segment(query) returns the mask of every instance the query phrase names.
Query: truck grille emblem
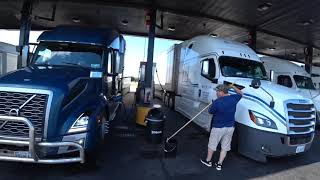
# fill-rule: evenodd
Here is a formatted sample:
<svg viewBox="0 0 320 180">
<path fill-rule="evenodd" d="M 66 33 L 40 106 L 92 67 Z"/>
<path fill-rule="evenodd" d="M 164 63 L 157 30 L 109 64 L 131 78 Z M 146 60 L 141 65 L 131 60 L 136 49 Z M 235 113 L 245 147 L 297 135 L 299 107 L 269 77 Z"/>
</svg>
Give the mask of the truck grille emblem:
<svg viewBox="0 0 320 180">
<path fill-rule="evenodd" d="M 28 103 L 35 97 L 37 96 L 35 94 L 32 96 L 26 101 L 17 109 L 11 109 L 9 112 L 9 116 L 19 116 L 19 111 Z"/>
<path fill-rule="evenodd" d="M 19 116 L 19 110 L 21 109 L 11 109 L 9 112 L 9 116 Z"/>
<path fill-rule="evenodd" d="M 8 121 L 4 121 L 0 126 L 0 129 L 2 129 Z"/>
<path fill-rule="evenodd" d="M 300 98 L 299 103 L 307 103 L 307 101 L 305 100 L 301 100 Z"/>
</svg>

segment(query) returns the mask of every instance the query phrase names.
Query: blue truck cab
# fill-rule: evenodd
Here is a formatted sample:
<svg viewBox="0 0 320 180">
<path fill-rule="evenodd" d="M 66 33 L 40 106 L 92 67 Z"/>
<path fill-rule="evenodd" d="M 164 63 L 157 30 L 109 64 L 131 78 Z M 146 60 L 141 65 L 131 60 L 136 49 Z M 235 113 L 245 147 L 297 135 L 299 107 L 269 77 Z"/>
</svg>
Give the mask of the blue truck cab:
<svg viewBox="0 0 320 180">
<path fill-rule="evenodd" d="M 51 164 L 79 162 L 84 163 L 88 153 L 93 153 L 96 148 L 104 140 L 106 129 L 111 113 L 108 105 L 113 98 L 117 96 L 119 84 L 119 78 L 122 74 L 125 49 L 125 40 L 120 34 L 112 29 L 62 26 L 42 33 L 38 38 L 39 44 L 30 59 L 27 67 L 11 72 L 0 77 L 0 160 Z"/>
</svg>

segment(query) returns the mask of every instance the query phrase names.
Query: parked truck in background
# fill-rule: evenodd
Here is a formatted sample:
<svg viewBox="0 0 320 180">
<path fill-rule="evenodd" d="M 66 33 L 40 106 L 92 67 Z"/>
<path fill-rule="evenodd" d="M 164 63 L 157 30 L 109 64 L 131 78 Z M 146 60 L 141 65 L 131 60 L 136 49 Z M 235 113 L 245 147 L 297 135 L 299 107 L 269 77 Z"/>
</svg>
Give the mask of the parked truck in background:
<svg viewBox="0 0 320 180">
<path fill-rule="evenodd" d="M 312 66 L 312 69 L 311 78 L 316 88 L 316 89 L 320 89 L 320 67 L 316 66 Z"/>
<path fill-rule="evenodd" d="M 263 61 L 265 67 L 268 72 L 273 71 L 274 77 L 271 78 L 269 73 L 268 74 L 269 78 L 273 79 L 272 80 L 273 82 L 286 87 L 294 89 L 297 92 L 303 95 L 303 96 L 312 100 L 316 108 L 318 117 L 319 117 L 320 109 L 320 91 L 316 89 L 316 88 L 310 74 L 305 71 L 304 67 L 289 61 L 272 57 L 265 56 L 260 59 Z M 317 118 L 317 124 L 319 124 L 319 118 Z"/>
<path fill-rule="evenodd" d="M 0 77 L 0 160 L 52 164 L 61 163 L 84 162 L 89 155 L 96 155 L 94 151 L 104 139 L 107 126 L 112 111 L 109 106 L 110 102 L 117 94 L 117 78 L 121 76 L 125 50 L 125 42 L 122 36 L 114 30 L 101 28 L 93 28 L 62 26 L 42 33 L 38 39 L 39 43 L 27 67 L 9 73 Z"/>
<path fill-rule="evenodd" d="M 16 48 L 17 47 L 11 44 L 0 42 L 0 75 L 4 74 L 17 69 L 18 59 L 18 53 Z"/>
<path fill-rule="evenodd" d="M 237 109 L 235 117 L 236 121 L 236 130 L 234 134 L 233 146 L 241 154 L 258 161 L 266 161 L 266 157 L 274 157 L 292 155 L 307 151 L 310 147 L 313 140 L 315 128 L 315 111 L 314 106 L 311 100 L 300 95 L 295 90 L 278 85 L 268 80 L 267 73 L 261 61 L 255 52 L 244 44 L 210 36 L 199 36 L 174 46 L 175 55 L 171 56 L 176 58 L 167 65 L 172 74 L 171 82 L 167 82 L 175 93 L 174 109 L 188 118 L 192 118 L 203 108 L 213 100 L 217 98 L 215 88 L 219 84 L 226 84 L 233 83 L 244 92 L 244 96 L 237 105 Z M 209 132 L 210 130 L 211 115 L 206 112 L 204 112 L 193 121 L 201 127 Z M 261 85 L 259 88 L 250 85 L 253 79 L 260 79 Z M 236 92 L 230 91 L 231 94 Z"/>
</svg>

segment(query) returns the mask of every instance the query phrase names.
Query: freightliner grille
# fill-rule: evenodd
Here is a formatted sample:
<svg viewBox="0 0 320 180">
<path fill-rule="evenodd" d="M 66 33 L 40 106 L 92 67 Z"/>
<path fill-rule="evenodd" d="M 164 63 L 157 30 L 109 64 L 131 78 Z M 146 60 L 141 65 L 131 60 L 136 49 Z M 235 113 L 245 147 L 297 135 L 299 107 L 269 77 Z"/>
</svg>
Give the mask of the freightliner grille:
<svg viewBox="0 0 320 180">
<path fill-rule="evenodd" d="M 48 95 L 44 94 L 40 94 L 17 92 L 10 92 L 0 91 L 0 115 L 11 116 L 17 116 L 16 112 L 9 112 L 13 109 L 19 109 L 19 117 L 24 117 L 30 120 L 33 125 L 35 129 L 35 138 L 41 138 L 44 127 L 44 125 L 46 110 L 47 105 Z M 27 125 L 23 123 L 18 122 L 0 121 L 0 136 L 21 137 L 25 138 L 29 137 L 29 129 Z M 34 95 L 34 98 L 26 104 L 20 109 L 19 108 L 30 98 Z"/>
<path fill-rule="evenodd" d="M 288 128 L 290 139 L 290 144 L 293 145 L 309 143 L 311 141 L 315 127 L 316 115 L 315 109 L 313 104 L 298 103 L 300 102 L 298 101 L 294 101 L 296 102 L 288 102 L 286 105 L 288 113 Z"/>
</svg>

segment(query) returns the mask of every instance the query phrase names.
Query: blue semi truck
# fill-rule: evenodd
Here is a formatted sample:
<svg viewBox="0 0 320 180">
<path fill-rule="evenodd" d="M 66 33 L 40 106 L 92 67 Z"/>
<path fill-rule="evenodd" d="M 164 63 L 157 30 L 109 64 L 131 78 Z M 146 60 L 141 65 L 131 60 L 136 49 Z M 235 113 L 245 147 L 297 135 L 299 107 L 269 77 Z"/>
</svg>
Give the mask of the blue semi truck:
<svg viewBox="0 0 320 180">
<path fill-rule="evenodd" d="M 109 119 L 113 110 L 110 110 L 109 105 L 119 91 L 119 81 L 123 68 L 125 48 L 125 40 L 119 33 L 113 30 L 102 28 L 94 28 L 62 26 L 42 33 L 38 39 L 39 44 L 30 59 L 27 67 L 11 72 L 0 77 L 0 160 L 51 164 L 79 162 L 84 163 L 87 156 L 94 152 L 100 143 L 104 141 L 105 134 Z"/>
</svg>

